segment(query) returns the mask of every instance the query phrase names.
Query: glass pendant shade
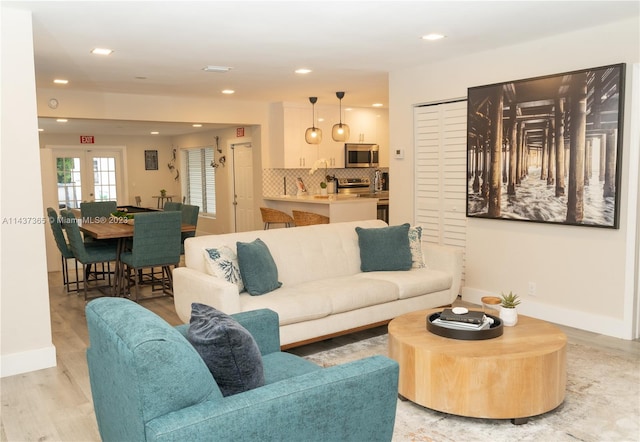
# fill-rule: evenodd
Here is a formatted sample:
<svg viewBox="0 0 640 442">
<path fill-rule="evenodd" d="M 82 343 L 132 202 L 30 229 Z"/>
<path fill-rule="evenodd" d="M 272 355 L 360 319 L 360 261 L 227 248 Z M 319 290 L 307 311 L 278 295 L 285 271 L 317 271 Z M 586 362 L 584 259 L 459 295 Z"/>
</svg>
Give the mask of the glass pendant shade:
<svg viewBox="0 0 640 442">
<path fill-rule="evenodd" d="M 314 127 L 311 127 L 306 129 L 305 134 L 305 141 L 309 144 L 317 144 L 321 143 L 322 139 L 322 130 L 318 128 Z"/>
<path fill-rule="evenodd" d="M 340 122 L 334 125 L 332 129 L 332 139 L 335 141 L 348 141 L 350 134 L 350 129 L 348 125 L 342 123 L 341 118 L 342 114 L 341 113 L 341 101 L 345 94 L 344 92 L 336 92 L 336 96 L 340 101 L 339 113 L 340 117 Z"/>
<path fill-rule="evenodd" d="M 309 97 L 309 101 L 312 103 L 313 113 L 312 127 L 307 128 L 305 132 L 305 141 L 309 144 L 317 144 L 321 143 L 322 139 L 322 130 L 315 127 L 315 104 L 317 101 L 317 97 Z"/>
<path fill-rule="evenodd" d="M 332 139 L 335 141 L 347 141 L 350 135 L 350 129 L 348 125 L 342 123 L 338 123 L 333 126 L 332 131 Z"/>
</svg>

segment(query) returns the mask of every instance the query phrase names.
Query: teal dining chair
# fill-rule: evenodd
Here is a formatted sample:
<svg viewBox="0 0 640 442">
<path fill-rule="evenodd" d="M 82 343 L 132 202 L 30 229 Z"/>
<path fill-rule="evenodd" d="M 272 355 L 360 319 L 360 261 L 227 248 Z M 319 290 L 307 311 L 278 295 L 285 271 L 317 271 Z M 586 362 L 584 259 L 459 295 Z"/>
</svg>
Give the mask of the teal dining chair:
<svg viewBox="0 0 640 442">
<path fill-rule="evenodd" d="M 61 210 L 62 225 L 67 234 L 70 248 L 76 260 L 83 265 L 84 285 L 84 299 L 88 300 L 88 270 L 89 266 L 99 264 L 108 264 L 117 260 L 117 248 L 115 243 L 98 241 L 89 245 L 84 242 L 79 228 L 78 221 L 72 211 L 68 210 Z M 103 275 L 108 281 L 108 286 L 95 286 L 94 289 L 111 288 L 111 271 L 103 272 Z"/>
<path fill-rule="evenodd" d="M 181 212 L 182 214 L 182 224 L 192 225 L 197 227 L 198 218 L 199 214 L 199 206 L 193 205 L 183 204 Z M 181 232 L 181 254 L 184 254 L 184 242 L 187 238 L 195 236 L 196 233 L 195 230 L 191 232 Z"/>
<path fill-rule="evenodd" d="M 161 211 L 163 212 L 143 213 L 135 215 L 132 249 L 121 254 L 120 259 L 122 282 L 118 285 L 131 295 L 132 279 L 135 284 L 135 291 L 134 300 L 137 302 L 141 300 L 140 293 L 140 286 L 143 280 L 139 275 L 140 271 L 144 269 L 151 269 L 151 285 L 152 295 L 143 299 L 148 299 L 173 294 L 171 266 L 175 266 L 179 263 L 181 246 L 181 212 L 175 211 Z M 161 268 L 160 277 L 155 276 L 154 268 Z M 160 286 L 161 294 L 156 296 L 156 286 Z M 135 277 L 131 276 L 132 270 Z"/>
<path fill-rule="evenodd" d="M 181 211 L 182 207 L 182 203 L 178 202 L 175 202 L 169 201 L 164 204 L 164 211 Z"/>
<path fill-rule="evenodd" d="M 52 207 L 48 207 L 47 212 L 48 218 L 56 244 L 61 254 L 62 260 L 62 267 L 63 285 L 67 293 L 74 292 L 79 292 L 79 285 L 80 283 L 76 259 L 64 235 L 61 222 L 58 213 Z M 75 280 L 71 281 L 69 273 L 69 260 L 73 260 L 73 266 L 75 269 Z M 75 287 L 72 289 L 72 285 Z"/>
<path fill-rule="evenodd" d="M 81 215 L 83 219 L 96 218 L 106 218 L 108 219 L 111 214 L 117 210 L 117 205 L 116 201 L 97 201 L 93 202 L 82 202 L 80 205 Z"/>
</svg>

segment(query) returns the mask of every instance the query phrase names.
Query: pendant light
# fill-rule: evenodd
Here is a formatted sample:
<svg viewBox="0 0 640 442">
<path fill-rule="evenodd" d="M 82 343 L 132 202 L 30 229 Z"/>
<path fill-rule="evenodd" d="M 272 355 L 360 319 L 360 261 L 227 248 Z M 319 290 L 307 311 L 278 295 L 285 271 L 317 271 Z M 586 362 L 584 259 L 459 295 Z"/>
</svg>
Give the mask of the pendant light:
<svg viewBox="0 0 640 442">
<path fill-rule="evenodd" d="M 312 127 L 306 129 L 305 134 L 305 141 L 309 144 L 320 144 L 322 140 L 322 130 L 315 127 L 315 104 L 317 101 L 317 97 L 309 97 L 309 101 L 311 102 L 313 110 L 313 114 Z"/>
<path fill-rule="evenodd" d="M 350 129 L 348 125 L 342 123 L 341 118 L 342 114 L 341 113 L 341 102 L 346 92 L 336 92 L 336 96 L 340 101 L 340 122 L 334 125 L 332 129 L 332 139 L 335 141 L 347 141 L 350 135 Z"/>
</svg>

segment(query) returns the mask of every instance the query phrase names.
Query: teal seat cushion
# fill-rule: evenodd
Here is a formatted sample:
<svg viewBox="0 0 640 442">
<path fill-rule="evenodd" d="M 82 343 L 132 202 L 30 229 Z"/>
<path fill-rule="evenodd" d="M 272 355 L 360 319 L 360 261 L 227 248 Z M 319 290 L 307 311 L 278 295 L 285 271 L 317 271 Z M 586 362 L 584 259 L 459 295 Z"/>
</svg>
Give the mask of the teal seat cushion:
<svg viewBox="0 0 640 442">
<path fill-rule="evenodd" d="M 355 229 L 358 235 L 358 242 L 360 250 L 361 266 L 361 271 L 365 272 L 378 271 L 393 271 L 410 270 L 412 266 L 412 257 L 409 240 L 409 222 L 401 225 L 378 228 L 366 228 L 356 227 Z"/>
<path fill-rule="evenodd" d="M 251 295 L 261 295 L 277 289 L 283 285 L 278 280 L 278 272 L 276 264 L 266 244 L 259 238 L 250 243 L 236 242 L 239 268 L 245 290 Z"/>
<path fill-rule="evenodd" d="M 210 306 L 193 302 L 190 323 L 187 333 L 187 338 L 203 359 L 210 371 L 224 396 L 228 396 L 265 385 L 262 357 L 256 342 L 250 333 L 232 317 Z"/>
<path fill-rule="evenodd" d="M 275 352 L 263 356 L 263 361 L 265 381 L 265 385 L 267 385 L 287 379 L 315 371 L 322 370 L 322 367 L 308 360 L 286 352 Z"/>
</svg>

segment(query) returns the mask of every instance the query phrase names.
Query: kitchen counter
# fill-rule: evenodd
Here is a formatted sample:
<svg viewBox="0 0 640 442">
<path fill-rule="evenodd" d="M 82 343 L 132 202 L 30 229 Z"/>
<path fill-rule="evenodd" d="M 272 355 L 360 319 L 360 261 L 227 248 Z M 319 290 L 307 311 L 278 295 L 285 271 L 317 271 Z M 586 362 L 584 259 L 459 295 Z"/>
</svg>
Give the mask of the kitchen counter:
<svg viewBox="0 0 640 442">
<path fill-rule="evenodd" d="M 297 210 L 315 213 L 329 217 L 331 223 L 373 219 L 377 218 L 377 198 L 360 198 L 356 195 L 346 195 L 332 194 L 327 196 L 317 195 L 309 195 L 299 196 L 295 195 L 263 196 L 266 206 L 272 208 L 291 214 L 292 210 Z"/>
</svg>

